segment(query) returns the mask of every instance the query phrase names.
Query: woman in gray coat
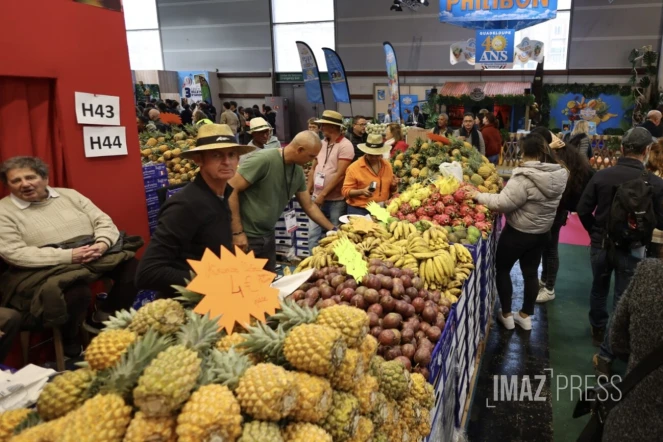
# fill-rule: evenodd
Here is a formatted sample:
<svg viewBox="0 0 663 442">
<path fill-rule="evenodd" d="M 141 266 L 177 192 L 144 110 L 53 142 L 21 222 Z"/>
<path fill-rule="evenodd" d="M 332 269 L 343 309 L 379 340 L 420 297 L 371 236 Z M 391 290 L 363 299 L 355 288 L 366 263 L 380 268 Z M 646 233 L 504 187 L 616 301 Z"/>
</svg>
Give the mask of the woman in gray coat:
<svg viewBox="0 0 663 442">
<path fill-rule="evenodd" d="M 496 255 L 496 282 L 501 308 L 497 313 L 497 319 L 509 330 L 514 329 L 516 323 L 525 330 L 531 330 L 531 317 L 539 289 L 538 270 L 543 248 L 547 242 L 550 230 L 556 215 L 557 209 L 567 183 L 568 172 L 554 160 L 547 142 L 540 134 L 529 134 L 521 140 L 520 147 L 523 157 L 521 166 L 514 169 L 512 175 L 503 191 L 499 194 L 478 193 L 473 197 L 477 202 L 506 215 L 507 224 L 499 239 Z M 524 301 L 519 314 L 513 315 L 511 305 L 513 288 L 510 273 L 517 260 L 519 261 L 524 280 Z"/>
<path fill-rule="evenodd" d="M 663 343 L 663 278 L 663 262 L 659 259 L 646 259 L 638 265 L 630 284 L 617 305 L 610 330 L 610 341 L 613 352 L 618 355 L 628 357 L 627 374 L 645 357 Z M 663 441 L 663 365 L 642 379 L 609 414 L 604 427 L 603 442 L 624 441 Z"/>
</svg>

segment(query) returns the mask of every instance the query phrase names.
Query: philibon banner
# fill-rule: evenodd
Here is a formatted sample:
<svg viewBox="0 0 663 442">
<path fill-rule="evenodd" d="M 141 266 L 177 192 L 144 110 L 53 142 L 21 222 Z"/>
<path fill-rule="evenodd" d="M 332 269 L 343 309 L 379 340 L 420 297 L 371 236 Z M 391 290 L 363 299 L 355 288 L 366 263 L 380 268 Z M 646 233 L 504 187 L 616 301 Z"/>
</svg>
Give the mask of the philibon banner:
<svg viewBox="0 0 663 442">
<path fill-rule="evenodd" d="M 500 30 L 476 30 L 476 56 L 475 69 L 509 69 L 513 67 L 514 49 L 515 31 L 511 29 L 504 29 Z"/>
<path fill-rule="evenodd" d="M 580 94 L 568 93 L 549 93 L 550 114 L 549 127 L 570 131 L 578 121 L 583 120 L 596 125 L 597 134 L 603 134 L 606 129 L 618 129 L 628 130 L 632 125 L 629 111 L 634 107 L 633 96 L 627 96 L 599 94 L 598 96 L 586 97 Z"/>
<path fill-rule="evenodd" d="M 322 92 L 322 87 L 316 59 L 310 47 L 305 43 L 301 41 L 297 41 L 296 43 L 300 57 L 300 59 L 307 98 L 310 103 L 324 104 L 324 96 Z"/>
<path fill-rule="evenodd" d="M 471 29 L 511 29 L 520 30 L 546 21 L 556 17 L 557 5 L 557 0 L 440 0 L 440 21 Z"/>
<path fill-rule="evenodd" d="M 392 46 L 389 42 L 384 42 L 383 44 L 385 52 L 386 66 L 388 80 L 389 108 L 392 110 L 391 117 L 392 122 L 400 122 L 402 117 L 400 105 L 400 91 L 398 73 L 396 54 Z"/>
<path fill-rule="evenodd" d="M 208 77 L 208 73 L 205 71 L 178 71 L 178 79 L 180 94 L 184 102 L 185 101 L 189 104 L 197 103 L 203 101 L 211 104 L 212 100 Z"/>
<path fill-rule="evenodd" d="M 330 82 L 335 102 L 350 103 L 350 95 L 346 75 L 342 61 L 336 52 L 329 48 L 322 48 L 325 56 Z"/>
</svg>

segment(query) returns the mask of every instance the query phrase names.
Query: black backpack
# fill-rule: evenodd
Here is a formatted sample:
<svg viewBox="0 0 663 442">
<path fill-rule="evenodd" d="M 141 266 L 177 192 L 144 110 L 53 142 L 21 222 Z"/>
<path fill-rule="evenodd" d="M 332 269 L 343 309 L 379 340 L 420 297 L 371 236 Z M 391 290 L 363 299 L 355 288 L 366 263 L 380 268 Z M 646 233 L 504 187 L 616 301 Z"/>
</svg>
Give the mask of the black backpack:
<svg viewBox="0 0 663 442">
<path fill-rule="evenodd" d="M 610 244 L 619 249 L 633 249 L 648 245 L 651 241 L 653 232 L 656 225 L 656 217 L 653 200 L 653 189 L 649 181 L 649 173 L 645 171 L 638 178 L 624 182 L 616 188 L 608 218 L 606 234 Z"/>
</svg>

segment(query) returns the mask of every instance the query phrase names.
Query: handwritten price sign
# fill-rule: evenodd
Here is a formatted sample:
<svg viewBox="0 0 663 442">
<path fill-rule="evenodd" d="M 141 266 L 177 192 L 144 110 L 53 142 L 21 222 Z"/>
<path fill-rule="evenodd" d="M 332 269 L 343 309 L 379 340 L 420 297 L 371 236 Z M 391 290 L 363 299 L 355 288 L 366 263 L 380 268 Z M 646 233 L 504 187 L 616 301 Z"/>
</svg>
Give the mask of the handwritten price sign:
<svg viewBox="0 0 663 442">
<path fill-rule="evenodd" d="M 389 212 L 385 208 L 381 207 L 377 204 L 372 201 L 367 204 L 366 208 L 370 214 L 379 220 L 380 222 L 387 223 L 390 217 Z"/>
<path fill-rule="evenodd" d="M 186 288 L 192 291 L 204 295 L 202 301 L 193 309 L 196 313 L 203 314 L 210 313 L 210 317 L 220 316 L 219 327 L 231 333 L 236 322 L 244 326 L 250 324 L 251 316 L 265 323 L 265 314 L 274 314 L 280 306 L 278 296 L 280 291 L 270 286 L 276 274 L 264 270 L 267 259 L 257 259 L 252 252 L 246 254 L 240 249 L 236 247 L 235 254 L 222 246 L 220 258 L 207 249 L 200 261 L 187 260 L 197 275 Z"/>
<path fill-rule="evenodd" d="M 352 243 L 346 238 L 338 241 L 338 243 L 334 248 L 334 252 L 337 256 L 339 262 L 346 267 L 346 272 L 355 278 L 355 280 L 360 281 L 368 272 L 368 267 L 361 254 L 357 251 Z"/>
</svg>

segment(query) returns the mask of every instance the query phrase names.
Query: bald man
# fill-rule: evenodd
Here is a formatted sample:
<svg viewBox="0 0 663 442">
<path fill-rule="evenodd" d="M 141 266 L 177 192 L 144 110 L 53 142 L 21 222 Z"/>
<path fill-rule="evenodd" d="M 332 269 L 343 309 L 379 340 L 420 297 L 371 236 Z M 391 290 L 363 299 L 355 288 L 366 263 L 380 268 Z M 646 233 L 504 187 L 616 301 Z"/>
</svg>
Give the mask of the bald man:
<svg viewBox="0 0 663 442">
<path fill-rule="evenodd" d="M 307 189 L 303 166 L 316 158 L 321 149 L 321 142 L 318 136 L 309 130 L 298 134 L 289 145 L 284 148 L 263 150 L 256 153 L 241 164 L 236 174 L 228 183 L 234 190 L 229 200 L 232 217 L 233 243 L 246 251 L 252 250 L 256 257 L 268 259 L 266 270 L 275 271 L 276 261 L 275 226 L 284 209 L 294 195 L 305 212 L 316 223 L 328 230 L 333 230 L 334 226 L 323 214 L 317 205 L 313 203 Z"/>
<path fill-rule="evenodd" d="M 653 110 L 648 112 L 647 116 L 647 120 L 642 126 L 650 132 L 653 138 L 659 138 L 663 136 L 663 127 L 661 124 L 663 114 L 657 110 Z"/>
</svg>

